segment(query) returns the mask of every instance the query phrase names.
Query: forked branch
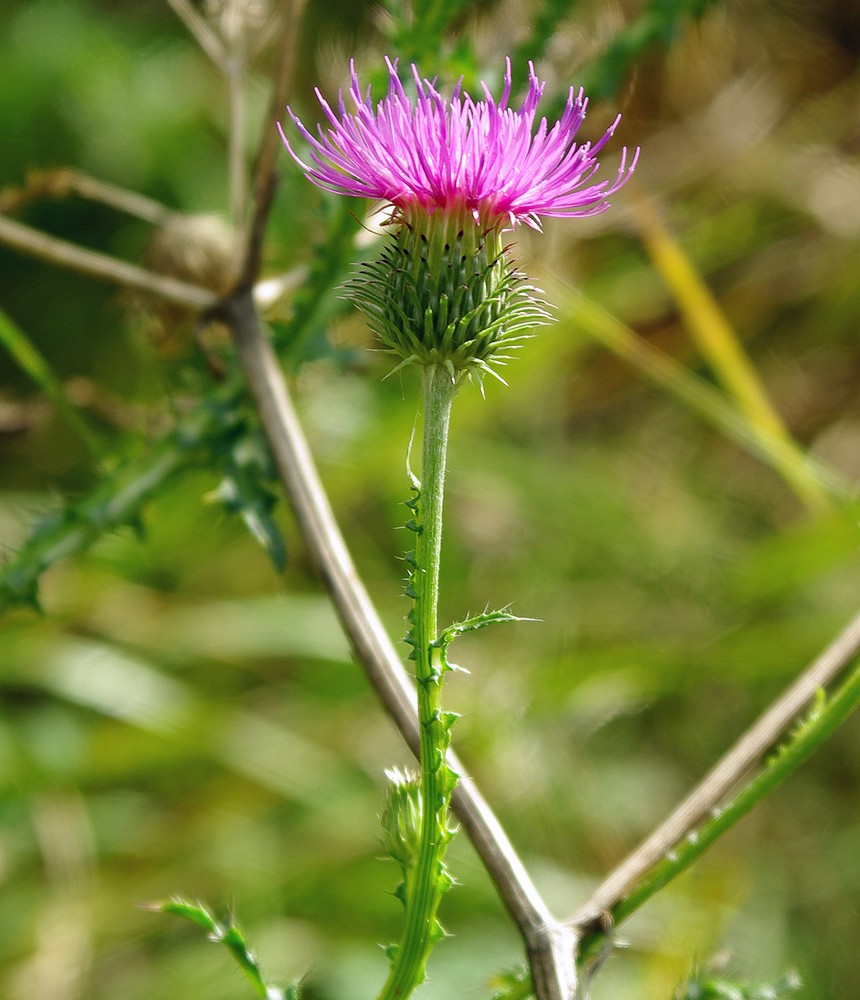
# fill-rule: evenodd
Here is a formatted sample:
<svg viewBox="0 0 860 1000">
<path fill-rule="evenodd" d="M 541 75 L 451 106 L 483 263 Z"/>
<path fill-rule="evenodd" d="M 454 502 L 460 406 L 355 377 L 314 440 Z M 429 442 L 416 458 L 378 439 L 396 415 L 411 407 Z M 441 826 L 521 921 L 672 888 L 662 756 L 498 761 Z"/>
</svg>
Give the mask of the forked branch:
<svg viewBox="0 0 860 1000">
<path fill-rule="evenodd" d="M 741 780 L 788 732 L 819 691 L 829 685 L 860 653 L 860 614 L 858 614 L 834 640 L 740 738 L 665 821 L 601 882 L 599 886 L 570 919 L 569 924 L 581 934 L 593 930 L 600 930 L 600 924 L 647 874 L 708 815 L 720 806 Z"/>
</svg>

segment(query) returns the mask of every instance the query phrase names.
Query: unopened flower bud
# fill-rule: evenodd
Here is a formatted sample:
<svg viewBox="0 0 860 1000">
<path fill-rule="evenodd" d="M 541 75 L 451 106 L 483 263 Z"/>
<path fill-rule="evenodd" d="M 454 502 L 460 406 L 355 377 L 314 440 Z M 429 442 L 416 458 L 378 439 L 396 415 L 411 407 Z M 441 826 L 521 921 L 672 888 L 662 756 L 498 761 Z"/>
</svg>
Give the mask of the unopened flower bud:
<svg viewBox="0 0 860 1000">
<path fill-rule="evenodd" d="M 417 858 L 420 842 L 422 811 L 420 789 L 420 777 L 412 772 L 402 772 L 396 768 L 385 771 L 388 780 L 386 804 L 382 820 L 385 847 L 390 856 L 401 865 L 406 874 L 413 869 Z"/>
</svg>

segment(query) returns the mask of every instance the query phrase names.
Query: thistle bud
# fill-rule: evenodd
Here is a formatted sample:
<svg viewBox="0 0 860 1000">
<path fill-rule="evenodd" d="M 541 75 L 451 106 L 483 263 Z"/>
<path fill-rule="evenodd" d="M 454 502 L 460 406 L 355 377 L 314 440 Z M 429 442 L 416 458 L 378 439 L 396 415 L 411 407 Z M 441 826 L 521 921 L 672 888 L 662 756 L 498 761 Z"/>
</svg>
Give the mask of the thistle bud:
<svg viewBox="0 0 860 1000">
<path fill-rule="evenodd" d="M 400 864 L 405 876 L 414 868 L 420 844 L 422 813 L 419 776 L 410 771 L 402 772 L 396 768 L 385 771 L 388 781 L 386 803 L 382 818 L 384 842 L 388 854 Z"/>
</svg>

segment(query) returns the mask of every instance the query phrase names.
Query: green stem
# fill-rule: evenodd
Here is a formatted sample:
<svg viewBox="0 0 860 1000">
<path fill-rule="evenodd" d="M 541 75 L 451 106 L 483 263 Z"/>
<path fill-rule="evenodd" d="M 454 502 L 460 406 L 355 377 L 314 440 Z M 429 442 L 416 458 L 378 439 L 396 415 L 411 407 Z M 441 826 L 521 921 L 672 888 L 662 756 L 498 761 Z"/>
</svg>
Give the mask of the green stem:
<svg viewBox="0 0 860 1000">
<path fill-rule="evenodd" d="M 440 365 L 429 365 L 423 371 L 423 440 L 420 494 L 417 507 L 415 559 L 411 593 L 414 602 L 410 637 L 416 670 L 420 735 L 421 799 L 422 804 L 421 837 L 416 866 L 407 883 L 405 928 L 379 1000 L 405 1000 L 423 980 L 426 959 L 442 933 L 435 919 L 439 901 L 450 882 L 442 863 L 451 834 L 447 822 L 451 794 L 456 778 L 444 762 L 449 742 L 450 722 L 441 710 L 442 666 L 436 641 L 443 498 L 450 411 L 457 386 L 450 373 Z"/>
</svg>

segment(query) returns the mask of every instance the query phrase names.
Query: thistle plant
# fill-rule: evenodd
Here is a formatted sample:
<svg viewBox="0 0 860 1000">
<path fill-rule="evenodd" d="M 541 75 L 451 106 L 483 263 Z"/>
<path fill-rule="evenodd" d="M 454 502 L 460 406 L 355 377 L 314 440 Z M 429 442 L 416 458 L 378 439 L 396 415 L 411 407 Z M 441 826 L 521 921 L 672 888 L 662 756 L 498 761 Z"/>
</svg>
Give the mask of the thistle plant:
<svg viewBox="0 0 860 1000">
<path fill-rule="evenodd" d="M 13 996 L 192 995 L 199 988 L 196 964 L 133 961 L 131 979 L 116 980 L 116 962 L 89 962 L 90 936 L 117 942 L 126 935 L 112 919 L 152 889 L 151 865 L 111 865 L 134 876 L 114 890 L 121 903 L 87 907 L 93 850 L 132 857 L 148 841 L 154 857 L 171 858 L 169 888 L 189 892 L 155 907 L 192 923 L 237 962 L 253 992 L 264 1000 L 297 1000 L 303 992 L 352 999 L 378 994 L 378 979 L 350 977 L 340 992 L 312 981 L 306 991 L 301 973 L 310 967 L 327 972 L 297 941 L 288 987 L 276 986 L 234 916 L 194 902 L 199 878 L 196 864 L 183 872 L 186 885 L 175 887 L 176 860 L 193 848 L 205 871 L 213 869 L 206 852 L 200 852 L 200 825 L 195 821 L 185 842 L 175 837 L 175 821 L 160 824 L 163 778 L 168 760 L 177 762 L 178 795 L 193 782 L 196 790 L 197 768 L 183 775 L 182 760 L 207 756 L 264 791 L 266 808 L 250 809 L 224 852 L 214 826 L 206 826 L 223 873 L 269 842 L 244 830 L 274 831 L 292 839 L 282 812 L 268 809 L 272 794 L 306 807 L 298 810 L 300 828 L 316 835 L 321 817 L 328 823 L 331 789 L 346 788 L 344 761 L 302 742 L 269 713 L 234 703 L 234 684 L 197 698 L 186 680 L 171 676 L 173 661 L 211 656 L 209 636 L 200 640 L 192 623 L 175 650 L 176 631 L 160 634 L 168 596 L 148 576 L 135 578 L 135 594 L 104 602 L 104 550 L 96 553 L 97 584 L 91 600 L 74 571 L 63 586 L 61 572 L 42 593 L 39 581 L 51 567 L 74 560 L 105 536 L 135 552 L 152 518 L 173 518 L 173 493 L 181 484 L 196 516 L 202 493 L 232 517 L 238 515 L 280 573 L 287 558 L 276 509 L 282 492 L 295 518 L 297 546 L 308 559 L 287 564 L 287 573 L 317 572 L 314 582 L 327 592 L 357 662 L 387 714 L 419 761 L 418 770 L 391 767 L 382 812 L 382 844 L 400 871 L 396 895 L 406 910 L 381 1000 L 405 1000 L 424 976 L 429 953 L 444 933 L 438 920 L 453 877 L 445 870 L 447 849 L 455 819 L 469 838 L 523 943 L 524 965 L 494 974 L 495 1000 L 586 1000 L 592 978 L 609 964 L 616 929 L 698 860 L 720 838 L 799 768 L 860 704 L 860 613 L 854 617 L 687 793 L 671 812 L 577 900 L 558 898 L 564 911 L 555 916 L 450 741 L 457 716 L 442 702 L 450 645 L 462 633 L 517 620 L 508 608 L 441 625 L 438 614 L 446 439 L 453 399 L 467 382 L 501 380 L 506 363 L 552 312 L 513 258 L 513 242 L 520 225 L 538 230 L 547 216 L 584 216 L 604 211 L 636 165 L 636 153 L 623 152 L 604 176 L 599 164 L 618 121 L 593 144 L 576 142 L 587 106 L 582 91 L 546 93 L 529 59 L 543 62 L 560 23 L 577 17 L 576 4 L 542 0 L 517 12 L 520 47 L 501 74 L 501 84 L 468 94 L 461 84 L 449 90 L 415 68 L 438 58 L 437 66 L 478 65 L 478 58 L 464 29 L 464 3 L 352 5 L 356 18 L 370 10 L 387 48 L 402 58 L 387 62 L 388 91 L 377 103 L 361 85 L 353 65 L 352 80 L 336 103 L 320 97 L 321 126 L 307 128 L 290 112 L 280 132 L 292 156 L 313 183 L 333 195 L 323 206 L 324 220 L 294 212 L 293 196 L 306 182 L 296 175 L 286 178 L 279 220 L 276 159 L 283 153 L 274 120 L 288 103 L 299 47 L 325 5 L 168 0 L 223 81 L 229 184 L 220 207 L 230 221 L 229 240 L 206 238 L 197 218 L 182 213 L 216 209 L 220 203 L 164 205 L 73 169 L 33 173 L 23 186 L 0 189 L 0 244 L 135 293 L 134 300 L 158 304 L 158 318 L 172 338 L 161 347 L 180 342 L 182 357 L 172 357 L 170 385 L 182 385 L 183 396 L 166 409 L 148 396 L 139 413 L 148 417 L 133 431 L 125 407 L 96 405 L 99 395 L 71 393 L 20 321 L 15 294 L 0 315 L 0 345 L 35 383 L 86 447 L 96 480 L 92 490 L 36 520 L 29 538 L 0 552 L 0 610 L 12 609 L 11 629 L 3 622 L 3 689 L 13 691 L 4 715 L 0 754 L 15 787 L 35 778 L 5 820 L 28 832 L 15 832 L 2 846 L 10 874 L 37 868 L 46 892 L 10 885 L 12 944 L 0 967 L 0 980 Z M 790 437 L 730 322 L 683 248 L 685 233 L 663 224 L 663 212 L 643 191 L 629 217 L 641 239 L 640 249 L 629 232 L 614 266 L 617 303 L 619 283 L 642 275 L 650 258 L 651 278 L 662 281 L 715 379 L 706 382 L 693 366 L 662 353 L 635 329 L 639 309 L 614 308 L 611 313 L 587 298 L 587 289 L 561 295 L 558 314 L 706 423 L 771 467 L 817 519 L 833 504 L 843 506 L 838 518 L 813 524 L 816 534 L 778 540 L 742 589 L 769 610 L 764 642 L 742 644 L 735 661 L 762 671 L 794 662 L 799 640 L 817 628 L 826 635 L 844 587 L 846 561 L 856 549 L 856 510 L 845 504 L 850 493 L 839 472 Z M 350 557 L 292 403 L 292 386 L 284 373 L 315 353 L 331 318 L 346 310 L 342 287 L 365 314 L 391 367 L 418 367 L 422 375 L 423 443 L 417 477 L 411 473 L 408 524 L 414 547 L 406 556 L 408 598 L 407 660 L 392 643 Z M 625 79 L 635 90 L 635 63 L 647 49 L 683 46 L 683 25 L 709 5 L 701 0 L 643 4 L 599 54 L 581 67 L 586 92 L 601 99 L 617 96 Z M 142 267 L 28 226 L 14 217 L 35 199 L 80 197 L 156 230 Z M 773 982 L 738 985 L 725 976 L 725 965 L 672 971 L 661 957 L 654 989 L 630 965 L 647 972 L 650 948 L 627 951 L 628 978 L 663 1000 L 785 997 L 798 987 L 793 973 Z M 700 223 L 745 267 L 725 269 L 730 257 L 720 253 L 702 255 L 725 270 L 772 274 L 772 227 L 736 226 L 737 214 L 703 213 L 701 197 L 687 215 L 701 247 Z M 700 567 L 711 522 L 710 547 L 730 554 L 733 564 L 748 548 L 736 545 L 732 518 L 694 518 L 695 550 L 682 560 L 704 583 L 683 580 L 685 600 L 694 594 L 713 611 L 732 607 Z M 277 59 L 269 106 L 251 171 L 245 98 L 255 59 L 277 35 Z M 813 990 L 823 970 L 835 981 L 840 976 L 840 934 L 820 937 L 813 915 L 805 934 L 791 936 L 792 954 Z M 821 232 L 813 227 L 801 259 L 813 261 L 803 280 L 817 285 L 829 318 L 833 300 L 850 301 L 854 270 L 823 264 Z M 280 851 L 263 851 L 249 868 L 268 900 L 283 877 L 281 899 L 308 885 L 305 865 L 283 865 Z M 361 211 L 350 198 L 368 199 L 389 209 L 384 239 L 371 261 L 355 266 Z M 66 16 L 54 20 L 28 13 L 18 27 L 48 54 L 79 49 Z M 151 760 L 157 788 L 137 788 L 139 766 L 128 769 L 121 733 L 132 726 L 160 742 Z M 583 505 L 576 531 L 606 527 L 598 478 L 575 462 L 558 489 L 595 490 L 594 503 Z M 266 606 L 264 621 L 290 619 L 334 640 L 325 655 L 346 659 L 339 633 L 308 621 L 305 600 L 279 599 L 273 612 Z M 111 757 L 110 772 L 124 791 L 129 773 L 136 792 L 118 813 L 89 781 L 102 749 Z M 811 568 L 795 568 L 814 549 L 813 563 L 834 558 L 841 585 L 822 574 L 821 583 L 797 592 Z M 665 173 L 653 190 L 670 190 L 683 206 L 672 158 L 649 153 L 649 165 Z M 805 176 L 807 150 L 789 153 L 799 131 L 778 147 L 789 165 L 786 176 Z M 200 144 L 180 114 L 183 147 L 198 184 Z M 88 132 L 113 135 L 98 100 L 80 118 Z M 92 69 L 78 60 L 69 63 L 66 91 L 97 94 L 79 83 Z M 652 587 L 653 573 L 646 564 L 643 585 L 661 592 L 648 607 L 664 621 L 672 591 Z M 456 998 L 476 992 L 460 969 L 437 994 Z M 611 794 L 593 803 L 600 832 L 615 821 Z M 577 842 L 576 874 L 591 876 L 588 832 Z M 757 106 L 748 76 L 739 76 L 744 102 L 731 102 L 732 115 Z M 74 606 L 83 610 L 57 619 L 50 614 L 60 594 L 75 592 Z M 793 610 L 779 626 L 782 646 L 770 620 L 780 594 Z M 285 657 L 305 657 L 304 644 L 286 641 L 269 652 Z M 543 849 L 524 822 L 518 833 L 536 861 Z M 769 219 L 782 190 L 764 170 Z M 661 104 L 641 101 L 637 114 L 652 131 L 660 126 L 650 109 Z M 341 917 L 326 891 L 314 921 Z M 737 615 L 714 615 L 713 628 L 739 633 Z M 772 492 L 765 490 L 758 507 L 762 525 L 771 523 Z M 3 397 L 0 437 L 29 415 L 23 411 L 11 423 Z M 206 149 L 219 102 L 206 100 Z M 531 662 L 528 684 L 539 691 L 542 656 Z M 51 130 L 50 160 L 60 155 L 63 130 Z M 689 106 L 690 123 L 704 140 L 699 106 Z M 194 611 L 222 614 L 222 602 L 195 603 Z M 839 885 L 843 912 L 851 910 L 850 882 Z M 817 972 L 805 968 L 811 941 L 820 958 Z M 658 663 L 672 669 L 680 658 L 674 649 L 662 654 Z M 189 591 L 202 576 L 192 548 Z M 691 690 L 700 691 L 706 675 L 687 671 Z M 18 941 L 33 939 L 33 959 L 19 955 Z M 189 190 L 165 175 L 155 189 Z M 692 631 L 688 652 L 708 633 L 707 624 Z M 627 696 L 612 694 L 612 679 L 606 703 L 622 709 Z M 214 250 L 219 280 L 213 280 L 211 267 L 183 266 L 193 261 L 211 264 Z M 833 145 L 839 168 L 851 137 Z M 313 244 L 309 253 L 295 252 L 297 233 Z M 832 878 L 811 889 L 817 906 Z M 313 731 L 313 713 L 290 712 Z M 26 606 L 44 606 L 45 616 L 35 623 Z M 819 95 L 815 98 L 816 137 L 823 121 Z M 623 644 L 625 674 L 637 652 Z M 845 256 L 845 241 L 830 250 L 838 264 Z M 791 184 L 791 211 L 805 193 Z M 635 524 L 640 508 L 631 505 L 624 524 Z M 666 452 L 660 475 L 670 475 L 672 453 Z M 659 507 L 663 532 L 673 504 Z M 217 558 L 220 573 L 230 573 L 231 558 Z M 621 535 L 625 563 L 637 559 Z M 124 117 L 142 126 L 139 105 Z M 141 835 L 129 819 L 146 813 Z M 699 157 L 710 179 L 714 156 Z M 671 711 L 676 714 L 674 677 L 670 673 Z M 36 830 L 35 849 L 18 850 Z M 331 344 L 324 348 L 329 363 L 340 354 Z M 548 544 L 567 549 L 560 531 Z M 747 170 L 741 197 L 756 180 Z M 471 949 L 476 972 L 485 954 Z M 561 779 L 555 805 L 565 811 Z M 558 365 L 553 377 L 567 379 L 567 366 Z M 512 8 L 502 4 L 495 15 L 510 18 Z M 607 792 L 631 787 L 606 780 Z M 83 737 L 95 726 L 91 754 Z M 671 539 L 676 554 L 683 547 L 683 535 Z M 581 678 L 570 682 L 570 694 L 577 697 Z M 81 7 L 88 38 L 91 12 Z M 838 100 L 844 110 L 850 103 L 850 89 Z M 806 850 L 812 823 L 797 846 Z M 55 106 L 60 119 L 74 103 Z M 665 101 L 674 114 L 685 102 Z M 237 905 L 246 909 L 246 890 L 242 888 Z M 638 730 L 651 736 L 651 717 Z M 44 296 L 46 304 L 64 300 L 62 295 Z M 116 727 L 104 738 L 102 720 Z M 571 662 L 590 657 L 587 646 Z M 184 816 L 201 815 L 181 803 Z M 27 473 L 35 483 L 40 462 Z M 588 507 L 602 509 L 590 522 Z M 116 164 L 122 161 L 122 144 L 117 147 Z"/>
<path fill-rule="evenodd" d="M 475 100 L 457 84 L 448 98 L 412 64 L 413 100 L 399 79 L 397 61 L 386 60 L 389 78 L 388 94 L 374 106 L 369 88 L 362 91 L 355 65 L 351 63 L 350 109 L 340 92 L 336 112 L 317 89 L 327 123 L 312 134 L 288 107 L 293 124 L 308 147 L 308 164 L 280 128 L 286 147 L 314 184 L 338 194 L 368 198 L 390 207 L 389 234 L 377 258 L 361 267 L 347 288 L 396 365 L 421 367 L 423 428 L 420 480 L 412 475 L 411 517 L 406 525 L 415 535 L 415 548 L 407 553 L 407 595 L 412 602 L 406 639 L 415 668 L 420 734 L 420 783 L 394 772 L 384 822 L 389 850 L 404 872 L 398 893 L 406 912 L 401 941 L 391 949 L 391 969 L 379 1000 L 408 997 L 423 980 L 429 951 L 445 934 L 436 916 L 441 898 L 453 882 L 443 860 L 450 840 L 449 809 L 458 774 L 447 763 L 451 729 L 458 715 L 443 708 L 442 693 L 449 642 L 458 632 L 516 618 L 506 610 L 487 613 L 439 631 L 438 616 L 442 516 L 449 426 L 453 400 L 464 379 L 501 378 L 496 370 L 549 314 L 511 258 L 505 234 L 521 223 L 540 230 L 541 216 L 587 216 L 607 210 L 609 197 L 629 179 L 639 155 L 623 150 L 614 180 L 595 180 L 601 151 L 614 133 L 619 117 L 596 144 L 575 142 L 587 108 L 585 95 L 571 88 L 561 118 L 552 125 L 536 115 L 544 87 L 530 62 L 527 93 L 519 109 L 511 108 L 511 62 L 507 61 L 502 94 L 497 102 L 485 83 L 483 100 Z"/>
</svg>

